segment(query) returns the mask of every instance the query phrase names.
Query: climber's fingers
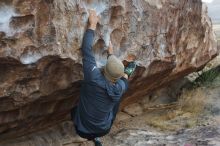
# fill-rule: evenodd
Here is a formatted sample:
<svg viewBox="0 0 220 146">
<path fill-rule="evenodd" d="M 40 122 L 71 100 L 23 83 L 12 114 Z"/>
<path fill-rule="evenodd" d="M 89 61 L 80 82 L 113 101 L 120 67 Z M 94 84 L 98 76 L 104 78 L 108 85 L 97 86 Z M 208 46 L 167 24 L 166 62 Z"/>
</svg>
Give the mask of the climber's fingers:
<svg viewBox="0 0 220 146">
<path fill-rule="evenodd" d="M 89 9 L 89 15 L 92 16 L 97 16 L 96 11 L 93 9 Z"/>
<path fill-rule="evenodd" d="M 101 15 L 97 15 L 97 13 L 95 9 L 89 9 L 89 15 L 95 17 L 97 17 L 98 21 L 97 19 L 98 23 L 99 23 L 101 19 Z"/>
</svg>

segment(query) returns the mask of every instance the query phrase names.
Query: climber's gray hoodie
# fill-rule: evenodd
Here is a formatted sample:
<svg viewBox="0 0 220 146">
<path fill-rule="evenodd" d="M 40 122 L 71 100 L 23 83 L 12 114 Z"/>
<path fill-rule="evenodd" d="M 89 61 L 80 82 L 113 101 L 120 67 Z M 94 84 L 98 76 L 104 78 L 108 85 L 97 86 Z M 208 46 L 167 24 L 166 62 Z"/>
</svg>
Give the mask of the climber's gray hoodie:
<svg viewBox="0 0 220 146">
<path fill-rule="evenodd" d="M 84 78 L 81 89 L 80 94 L 80 100 L 76 112 L 74 122 L 76 127 L 78 131 L 88 134 L 92 133 L 93 134 L 105 133 L 107 131 L 111 128 L 112 120 L 114 118 L 113 113 L 113 107 L 120 102 L 121 95 L 128 89 L 128 84 L 126 79 L 120 79 L 114 84 L 108 81 L 104 76 L 99 68 L 97 68 L 95 59 L 92 50 L 93 41 L 94 37 L 94 31 L 89 29 L 88 28 L 84 35 L 82 47 L 83 63 L 83 68 Z"/>
</svg>

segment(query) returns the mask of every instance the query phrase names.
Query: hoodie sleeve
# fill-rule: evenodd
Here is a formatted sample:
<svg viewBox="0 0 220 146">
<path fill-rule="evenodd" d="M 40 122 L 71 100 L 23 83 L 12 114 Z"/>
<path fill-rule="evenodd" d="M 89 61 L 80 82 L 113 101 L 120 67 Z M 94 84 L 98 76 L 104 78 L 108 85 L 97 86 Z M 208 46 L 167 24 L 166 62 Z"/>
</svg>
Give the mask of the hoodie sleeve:
<svg viewBox="0 0 220 146">
<path fill-rule="evenodd" d="M 128 87 L 128 83 L 127 79 L 123 78 L 122 78 L 120 79 L 119 79 L 115 85 L 109 85 L 108 83 L 107 88 L 108 95 L 112 98 L 113 101 L 119 101 L 123 94 L 127 91 Z"/>
<path fill-rule="evenodd" d="M 82 49 L 82 53 L 83 57 L 82 62 L 83 60 L 83 66 L 84 80 L 91 80 L 92 76 L 92 72 L 96 70 L 97 67 L 94 55 L 92 51 L 92 47 L 94 38 L 94 31 L 90 29 L 87 29 L 85 33 L 83 38 Z"/>
<path fill-rule="evenodd" d="M 120 85 L 122 89 L 122 94 L 124 94 L 128 89 L 128 80 L 126 78 L 122 77 L 118 82 L 119 86 Z"/>
</svg>

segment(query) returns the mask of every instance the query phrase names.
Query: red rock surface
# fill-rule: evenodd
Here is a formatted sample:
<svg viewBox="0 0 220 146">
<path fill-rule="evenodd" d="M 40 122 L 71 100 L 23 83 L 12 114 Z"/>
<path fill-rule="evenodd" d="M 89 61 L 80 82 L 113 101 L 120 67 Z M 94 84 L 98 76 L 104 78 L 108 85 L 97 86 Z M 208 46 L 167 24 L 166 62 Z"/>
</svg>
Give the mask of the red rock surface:
<svg viewBox="0 0 220 146">
<path fill-rule="evenodd" d="M 104 65 L 106 58 L 103 47 L 111 40 L 114 46 L 115 53 L 121 60 L 126 60 L 133 56 L 135 57 L 138 64 L 137 70 L 130 82 L 130 88 L 124 97 L 123 106 L 133 102 L 142 96 L 171 81 L 182 77 L 201 68 L 218 53 L 213 33 L 210 19 L 207 15 L 206 9 L 200 0 L 189 1 L 185 0 L 178 1 L 170 0 L 113 0 L 109 1 L 105 0 L 101 1 L 95 0 L 79 0 L 75 1 L 65 0 L 1 0 L 0 5 L 0 113 L 0 139 L 13 138 L 48 126 L 65 119 L 71 108 L 76 104 L 79 95 L 80 81 L 83 77 L 80 48 L 88 17 L 88 9 L 96 9 L 102 16 L 97 28 L 94 44 L 94 52 L 99 66 Z"/>
</svg>

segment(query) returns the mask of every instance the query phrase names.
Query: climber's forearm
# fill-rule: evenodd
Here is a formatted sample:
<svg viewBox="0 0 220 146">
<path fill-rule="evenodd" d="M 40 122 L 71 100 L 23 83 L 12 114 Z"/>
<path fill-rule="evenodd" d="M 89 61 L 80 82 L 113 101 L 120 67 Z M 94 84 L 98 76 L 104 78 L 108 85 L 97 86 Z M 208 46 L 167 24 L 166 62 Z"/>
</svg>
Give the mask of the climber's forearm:
<svg viewBox="0 0 220 146">
<path fill-rule="evenodd" d="M 92 48 L 94 37 L 94 31 L 90 29 L 87 29 L 84 35 L 83 39 L 82 48 L 82 52 L 83 58 L 94 58 L 92 50 Z"/>
<path fill-rule="evenodd" d="M 86 80 L 90 80 L 92 75 L 91 74 L 94 69 L 97 66 L 96 63 L 94 55 L 92 51 L 92 47 L 94 36 L 94 31 L 90 29 L 87 29 L 84 35 L 82 47 L 82 53 L 83 57 L 82 61 L 83 63 L 83 67 L 84 79 Z"/>
<path fill-rule="evenodd" d="M 113 55 L 113 47 L 111 42 L 110 40 L 109 45 L 107 50 L 107 54 L 108 52 L 107 58 L 112 55 Z"/>
</svg>

